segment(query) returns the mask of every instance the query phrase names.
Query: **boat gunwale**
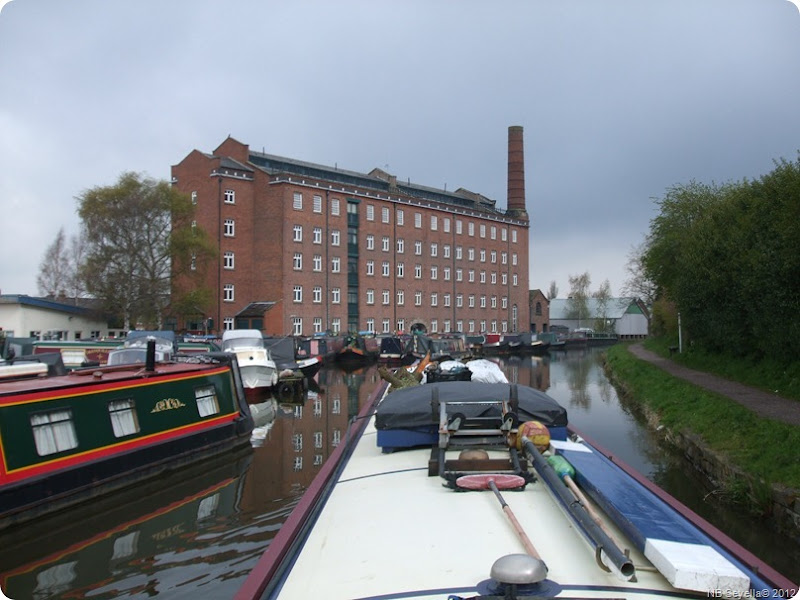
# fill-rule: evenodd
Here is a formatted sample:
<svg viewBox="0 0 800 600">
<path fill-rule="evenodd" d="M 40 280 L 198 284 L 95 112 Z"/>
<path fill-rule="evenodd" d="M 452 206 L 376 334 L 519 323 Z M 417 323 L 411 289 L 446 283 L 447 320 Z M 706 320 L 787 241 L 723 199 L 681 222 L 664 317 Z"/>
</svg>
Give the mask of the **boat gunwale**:
<svg viewBox="0 0 800 600">
<path fill-rule="evenodd" d="M 294 508 L 235 595 L 233 600 L 250 600 L 263 597 L 268 586 L 277 574 L 286 572 L 297 553 L 290 550 L 306 539 L 312 525 L 326 504 L 319 499 L 329 494 L 336 481 L 336 476 L 345 465 L 367 427 L 370 415 L 388 387 L 388 382 L 382 382 L 372 393 L 348 428 L 345 441 L 339 445 L 325 462 Z"/>
</svg>

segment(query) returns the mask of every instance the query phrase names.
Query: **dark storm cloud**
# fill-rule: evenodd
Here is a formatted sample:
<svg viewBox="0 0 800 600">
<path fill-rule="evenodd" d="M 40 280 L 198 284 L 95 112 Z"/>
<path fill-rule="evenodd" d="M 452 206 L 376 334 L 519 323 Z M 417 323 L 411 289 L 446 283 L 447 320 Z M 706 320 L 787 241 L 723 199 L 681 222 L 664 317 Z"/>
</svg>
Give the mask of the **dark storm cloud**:
<svg viewBox="0 0 800 600">
<path fill-rule="evenodd" d="M 507 127 L 516 124 L 525 127 L 526 187 L 532 223 L 531 287 L 547 288 L 552 279 L 566 293 L 568 276 L 589 271 L 595 287 L 608 278 L 619 293 L 629 249 L 641 240 L 654 213 L 653 199 L 671 186 L 691 179 L 717 182 L 757 177 L 771 170 L 773 158 L 795 158 L 800 139 L 796 100 L 800 95 L 800 12 L 787 0 L 756 0 L 465 2 L 230 2 L 172 1 L 106 2 L 99 0 L 13 0 L 0 14 L 0 160 L 4 166 L 0 194 L 7 229 L 20 235 L 10 243 L 35 249 L 22 259 L 1 258 L 0 285 L 4 293 L 35 293 L 35 277 L 42 254 L 62 223 L 69 233 L 77 228 L 74 197 L 86 188 L 113 183 L 122 171 L 133 170 L 161 178 L 192 149 L 211 151 L 229 134 L 259 150 L 364 172 L 379 166 L 406 180 L 450 190 L 463 187 L 490 197 L 505 207 Z"/>
</svg>

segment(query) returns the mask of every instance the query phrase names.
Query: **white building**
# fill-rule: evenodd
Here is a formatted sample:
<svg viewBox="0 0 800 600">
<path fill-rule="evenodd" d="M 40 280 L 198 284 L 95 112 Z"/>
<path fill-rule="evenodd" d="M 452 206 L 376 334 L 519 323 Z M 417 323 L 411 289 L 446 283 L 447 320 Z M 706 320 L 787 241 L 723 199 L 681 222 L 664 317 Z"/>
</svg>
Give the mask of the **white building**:
<svg viewBox="0 0 800 600">
<path fill-rule="evenodd" d="M 33 337 L 42 340 L 72 340 L 124 336 L 125 332 L 117 330 L 109 330 L 108 324 L 103 315 L 93 309 L 62 301 L 21 295 L 0 295 L 0 329 L 7 337 Z"/>
<path fill-rule="evenodd" d="M 549 312 L 551 329 L 558 326 L 566 327 L 570 331 L 581 328 L 601 329 L 595 325 L 600 321 L 607 321 L 610 326 L 610 330 L 618 335 L 620 339 L 637 339 L 647 337 L 649 332 L 649 312 L 641 299 L 628 297 L 626 298 L 610 298 L 604 306 L 595 298 L 587 298 L 587 312 L 579 318 L 575 318 L 570 299 L 554 299 L 550 300 Z"/>
</svg>

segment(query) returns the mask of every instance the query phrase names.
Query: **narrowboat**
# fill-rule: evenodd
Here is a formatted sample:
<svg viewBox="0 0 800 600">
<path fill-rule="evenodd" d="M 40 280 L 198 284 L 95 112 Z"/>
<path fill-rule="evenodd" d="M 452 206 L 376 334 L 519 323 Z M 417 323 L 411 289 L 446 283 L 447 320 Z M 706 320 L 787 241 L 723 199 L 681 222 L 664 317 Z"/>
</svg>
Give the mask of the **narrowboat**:
<svg viewBox="0 0 800 600">
<path fill-rule="evenodd" d="M 343 344 L 336 353 L 336 361 L 339 363 L 347 363 L 351 364 L 364 365 L 376 359 L 377 355 L 370 351 L 367 346 L 366 338 L 360 334 L 348 334 L 344 339 Z"/>
<path fill-rule="evenodd" d="M 12 526 L 102 495 L 248 444 L 253 424 L 235 356 L 223 353 L 200 354 L 183 362 L 156 363 L 154 341 L 149 346 L 146 364 L 126 364 L 75 369 L 61 376 L 36 376 L 0 380 L 0 529 Z"/>
<path fill-rule="evenodd" d="M 404 353 L 406 343 L 410 336 L 390 335 L 380 336 L 379 361 L 385 363 L 399 363 Z"/>
<path fill-rule="evenodd" d="M 604 598 L 634 600 L 754 597 L 786 598 L 797 592 L 795 585 L 571 427 L 564 409 L 544 393 L 521 385 L 447 382 L 404 388 L 385 394 L 386 384 L 377 389 L 235 596 L 236 600 L 314 598 L 322 595 L 328 600 L 356 599 L 521 600 Z"/>
</svg>

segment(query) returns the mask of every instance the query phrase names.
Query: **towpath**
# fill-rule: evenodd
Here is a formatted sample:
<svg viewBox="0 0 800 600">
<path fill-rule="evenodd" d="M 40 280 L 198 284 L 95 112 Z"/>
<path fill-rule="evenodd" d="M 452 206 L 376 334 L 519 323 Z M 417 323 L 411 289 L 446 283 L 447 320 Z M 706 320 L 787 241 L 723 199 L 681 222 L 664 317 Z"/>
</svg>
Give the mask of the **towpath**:
<svg viewBox="0 0 800 600">
<path fill-rule="evenodd" d="M 674 376 L 683 379 L 708 390 L 727 397 L 748 408 L 762 417 L 780 421 L 789 424 L 800 426 L 800 401 L 786 398 L 708 373 L 694 370 L 687 368 L 644 348 L 642 344 L 637 343 L 630 346 L 631 353 L 638 358 L 651 363 Z"/>
</svg>

